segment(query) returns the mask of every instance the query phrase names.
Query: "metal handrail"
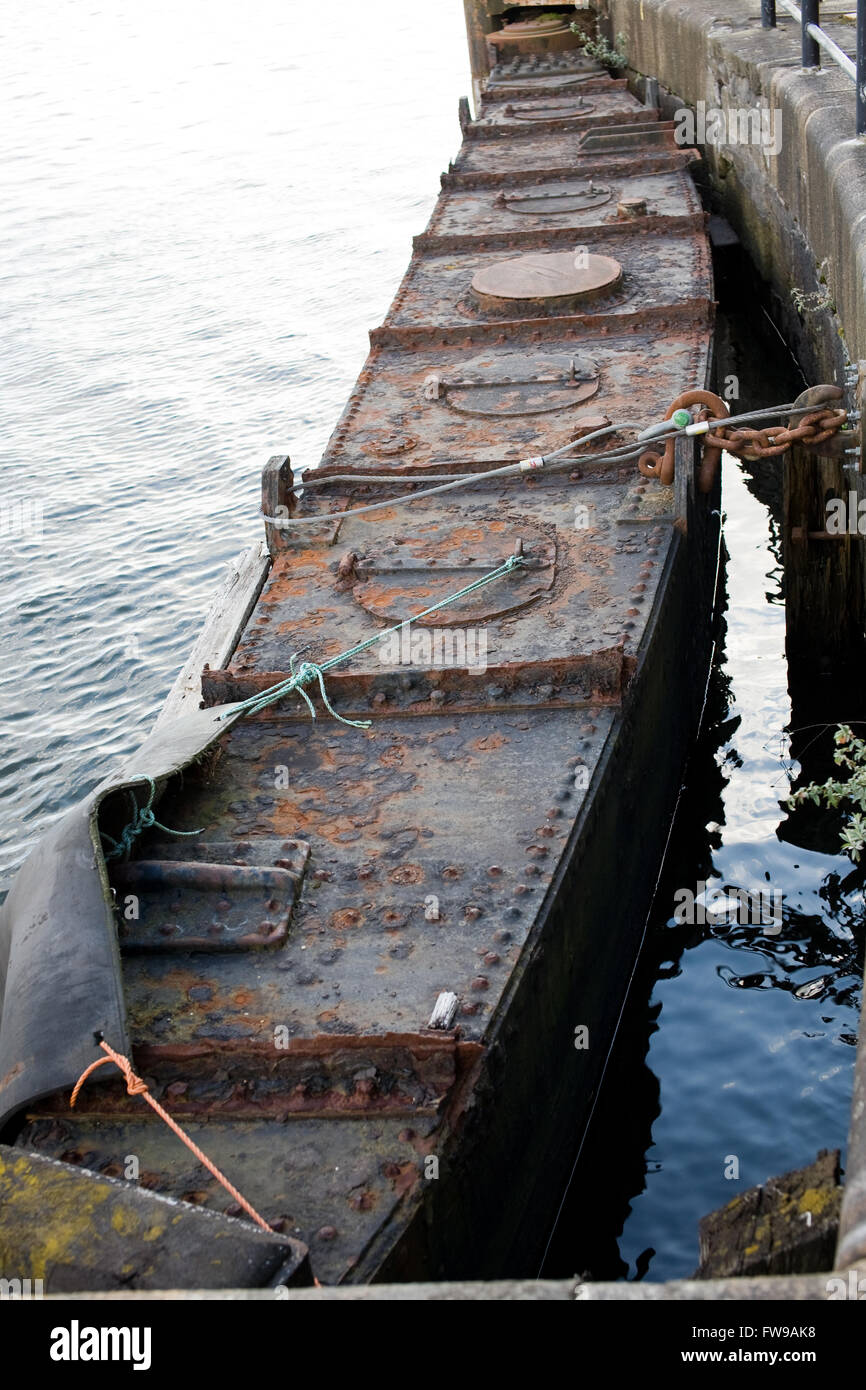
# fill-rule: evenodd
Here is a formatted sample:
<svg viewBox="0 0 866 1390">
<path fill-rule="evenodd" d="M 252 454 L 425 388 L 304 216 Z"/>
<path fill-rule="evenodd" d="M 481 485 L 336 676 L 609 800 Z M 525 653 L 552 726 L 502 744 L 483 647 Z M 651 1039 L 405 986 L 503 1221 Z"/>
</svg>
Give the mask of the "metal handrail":
<svg viewBox="0 0 866 1390">
<path fill-rule="evenodd" d="M 819 68 L 822 48 L 855 84 L 856 98 L 856 132 L 858 136 L 866 134 L 866 0 L 857 0 L 856 47 L 856 62 L 849 58 L 820 26 L 820 0 L 803 0 L 802 9 L 789 0 L 777 0 L 783 9 L 801 25 L 801 61 L 804 68 Z M 769 28 L 776 27 L 776 0 L 761 0 L 762 27 Z"/>
</svg>

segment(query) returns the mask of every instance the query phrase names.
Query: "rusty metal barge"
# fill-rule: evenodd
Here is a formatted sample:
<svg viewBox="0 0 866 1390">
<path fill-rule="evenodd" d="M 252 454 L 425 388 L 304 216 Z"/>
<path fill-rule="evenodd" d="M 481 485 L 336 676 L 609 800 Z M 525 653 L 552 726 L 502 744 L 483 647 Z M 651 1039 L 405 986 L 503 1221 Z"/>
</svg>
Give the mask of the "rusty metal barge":
<svg viewBox="0 0 866 1390">
<path fill-rule="evenodd" d="M 51 831 L 23 867 L 0 913 L 0 1274 L 45 1279 L 47 1290 L 265 1285 L 314 1277 L 323 1283 L 532 1273 L 599 1084 L 637 953 L 708 670 L 719 529 L 717 479 L 699 488 L 694 440 L 681 437 L 642 474 L 624 450 L 636 425 L 659 422 L 675 399 L 708 386 L 714 301 L 704 216 L 670 123 L 574 48 L 534 44 L 531 31 L 520 50 L 497 52 L 474 116 L 461 104 L 462 145 L 318 470 L 301 481 L 286 458 L 271 459 L 262 477 L 266 541 L 239 562 L 147 742 Z M 265 1219 L 269 1233 L 240 1220 L 236 1202 L 109 1065 L 90 1078 L 70 1110 L 70 1090 L 97 1056 L 100 1038 L 128 1058 L 148 1089 Z"/>
</svg>

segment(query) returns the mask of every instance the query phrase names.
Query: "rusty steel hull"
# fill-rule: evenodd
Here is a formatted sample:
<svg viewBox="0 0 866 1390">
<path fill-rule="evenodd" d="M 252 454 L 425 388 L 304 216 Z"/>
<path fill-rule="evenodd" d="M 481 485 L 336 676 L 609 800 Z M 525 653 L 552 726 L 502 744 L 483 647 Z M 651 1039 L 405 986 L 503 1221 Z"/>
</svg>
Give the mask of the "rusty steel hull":
<svg viewBox="0 0 866 1390">
<path fill-rule="evenodd" d="M 43 853 L 77 855 L 92 974 L 80 980 L 72 953 L 56 986 L 38 976 L 39 949 L 60 910 L 37 857 L 10 894 L 0 924 L 7 988 L 0 1034 L 0 1103 L 16 1147 L 118 1180 L 135 1154 L 142 1189 L 236 1216 L 230 1197 L 115 1076 L 100 1070 L 70 1113 L 67 1093 L 97 1029 L 131 1056 L 150 1088 L 273 1226 L 309 1251 L 312 1271 L 322 1282 L 531 1272 L 556 1193 L 593 1104 L 634 961 L 706 676 L 718 527 L 713 498 L 695 493 L 693 454 L 681 448 L 674 488 L 639 479 L 633 463 L 577 462 L 571 471 L 483 481 L 473 474 L 561 446 L 606 422 L 658 420 L 680 391 L 707 385 L 714 301 L 701 208 L 669 130 L 617 83 L 568 54 L 502 64 L 474 122 L 463 112 L 464 143 L 322 460 L 318 485 L 294 494 L 285 461 L 265 471 L 265 503 L 305 526 L 268 528 L 269 573 L 224 662 L 201 671 L 201 705 L 183 737 L 157 736 L 132 763 L 155 780 L 162 824 L 200 834 L 177 842 L 155 827 L 139 837 L 129 862 L 105 862 L 99 834 L 120 835 L 133 765 L 114 773 Z M 578 245 L 616 259 L 624 273 L 609 295 L 565 314 L 542 298 L 527 311 L 492 310 L 472 298 L 472 277 L 496 261 Z M 297 652 L 320 664 L 447 597 L 518 553 L 523 567 L 331 670 L 315 723 L 297 694 L 242 719 L 234 705 L 288 678 Z M 342 518 L 341 512 L 415 492 L 419 479 L 466 475 L 461 490 Z M 51 1059 L 20 995 L 31 987 L 70 1056 Z M 550 116 L 550 95 L 580 76 L 594 110 Z M 456 1017 L 447 1032 L 426 1025 L 440 992 L 458 996 Z M 29 1268 L 25 1236 L 15 1246 L 15 1213 L 0 1217 L 0 1246 Z M 507 113 L 502 92 L 516 85 L 520 120 Z"/>
</svg>

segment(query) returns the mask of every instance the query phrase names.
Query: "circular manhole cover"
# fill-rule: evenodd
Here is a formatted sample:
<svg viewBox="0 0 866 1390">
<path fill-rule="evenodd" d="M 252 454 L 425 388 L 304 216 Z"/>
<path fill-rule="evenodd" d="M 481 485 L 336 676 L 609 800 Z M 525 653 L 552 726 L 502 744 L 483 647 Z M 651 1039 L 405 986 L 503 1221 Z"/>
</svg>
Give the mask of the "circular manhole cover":
<svg viewBox="0 0 866 1390">
<path fill-rule="evenodd" d="M 501 32 L 495 34 L 495 38 L 506 37 L 517 37 L 550 32 L 568 28 L 563 15 L 552 14 L 507 22 Z"/>
<path fill-rule="evenodd" d="M 540 191 L 523 194 L 500 192 L 495 200 L 496 204 L 513 214 L 543 216 L 591 209 L 609 202 L 613 196 L 609 186 L 589 181 L 586 185 L 577 186 L 565 184 L 553 191 Z"/>
<path fill-rule="evenodd" d="M 502 111 L 505 116 L 516 121 L 534 122 L 543 122 L 576 120 L 584 118 L 595 110 L 594 105 L 581 97 L 570 100 L 553 101 L 532 105 L 507 103 Z"/>
<path fill-rule="evenodd" d="M 477 304 L 483 309 L 494 311 L 541 311 L 578 309 L 588 302 L 610 293 L 622 280 L 622 265 L 612 257 L 591 253 L 580 247 L 576 250 L 553 253 L 530 253 L 485 267 L 474 275 L 471 288 Z"/>
</svg>

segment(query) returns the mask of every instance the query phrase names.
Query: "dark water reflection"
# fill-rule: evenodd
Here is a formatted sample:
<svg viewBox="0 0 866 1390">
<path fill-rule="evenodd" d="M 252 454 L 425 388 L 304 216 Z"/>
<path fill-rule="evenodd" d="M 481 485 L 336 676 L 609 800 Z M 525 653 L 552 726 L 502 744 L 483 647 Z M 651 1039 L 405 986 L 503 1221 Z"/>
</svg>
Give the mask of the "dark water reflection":
<svg viewBox="0 0 866 1390">
<path fill-rule="evenodd" d="M 545 1267 L 546 1275 L 663 1279 L 687 1276 L 698 1266 L 697 1220 L 746 1188 L 813 1159 L 820 1147 L 841 1147 L 844 1161 L 864 961 L 864 873 L 838 852 L 840 819 L 808 808 L 791 813 L 781 804 L 794 786 L 831 775 L 834 724 L 866 717 L 866 702 L 850 671 L 789 671 L 785 656 L 780 473 L 773 463 L 748 465 L 726 458 L 723 503 L 727 549 L 724 602 L 703 732 L 693 755 L 670 849 L 633 991 L 592 1125 L 552 1239 Z M 719 381 L 734 372 L 740 379 L 742 409 L 794 398 L 804 384 L 771 326 L 755 315 L 757 300 L 741 262 L 720 266 Z M 778 921 L 743 920 L 735 907 L 690 925 L 682 920 L 683 888 L 701 896 L 704 885 L 717 894 L 764 894 L 778 906 Z"/>
</svg>

